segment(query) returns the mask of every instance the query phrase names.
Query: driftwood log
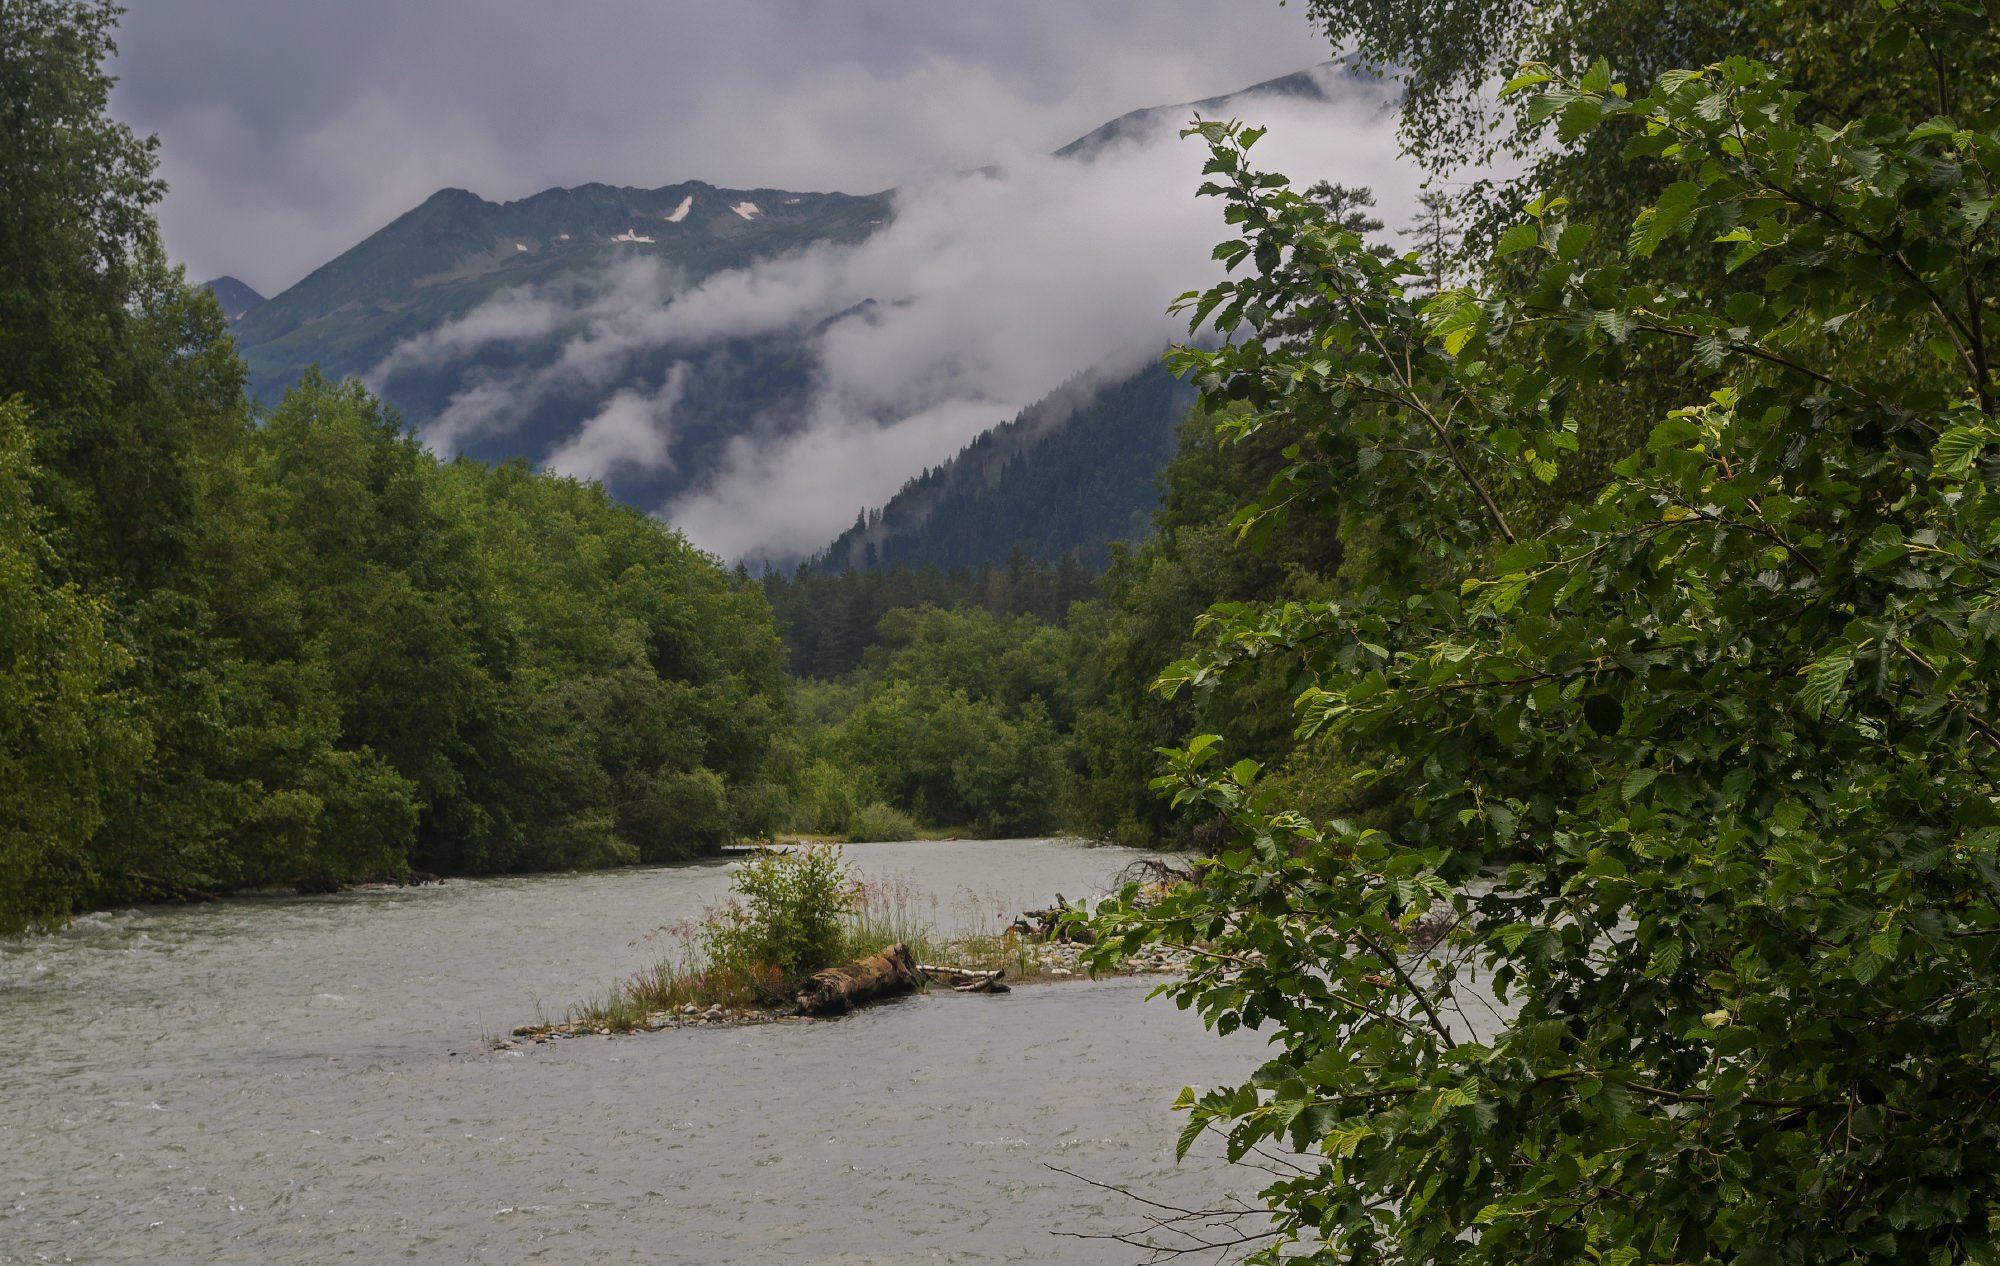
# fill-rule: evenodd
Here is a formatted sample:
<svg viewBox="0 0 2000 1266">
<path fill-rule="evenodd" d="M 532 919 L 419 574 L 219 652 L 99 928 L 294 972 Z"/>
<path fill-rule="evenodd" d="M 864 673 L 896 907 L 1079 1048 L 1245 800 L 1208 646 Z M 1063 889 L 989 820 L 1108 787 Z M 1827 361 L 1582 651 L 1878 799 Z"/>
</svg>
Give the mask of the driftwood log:
<svg viewBox="0 0 2000 1266">
<path fill-rule="evenodd" d="M 976 970 L 940 965 L 919 964 L 916 969 L 929 979 L 949 985 L 955 992 L 980 993 L 1005 993 L 1010 991 L 1008 986 L 1001 981 L 1002 971 L 998 969 L 990 970 Z"/>
<path fill-rule="evenodd" d="M 887 997 L 913 992 L 919 983 L 917 970 L 907 945 L 895 944 L 870 957 L 842 966 L 825 969 L 812 976 L 796 996 L 797 1013 L 801 1015 L 820 1016 L 844 1014 L 855 1006 Z"/>
<path fill-rule="evenodd" d="M 1094 941 L 1094 933 L 1086 926 L 1067 923 L 1067 916 L 1083 909 L 1083 906 L 1072 906 L 1057 892 L 1054 905 L 1046 909 L 1026 911 L 1012 926 L 1018 933 L 1048 942 L 1079 943 L 1086 944 Z"/>
</svg>

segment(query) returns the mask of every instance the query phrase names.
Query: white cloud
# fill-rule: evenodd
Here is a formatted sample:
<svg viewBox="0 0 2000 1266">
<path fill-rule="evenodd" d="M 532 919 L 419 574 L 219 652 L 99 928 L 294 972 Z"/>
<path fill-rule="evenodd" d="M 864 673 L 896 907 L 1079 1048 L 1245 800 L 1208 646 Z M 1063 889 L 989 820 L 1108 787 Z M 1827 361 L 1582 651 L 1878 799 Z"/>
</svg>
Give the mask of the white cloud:
<svg viewBox="0 0 2000 1266">
<path fill-rule="evenodd" d="M 1174 297 L 1220 276 L 1208 253 L 1227 233 L 1220 200 L 1195 197 L 1206 148 L 1175 134 L 1183 120 L 1168 117 L 1150 132 L 1082 162 L 1014 152 L 980 172 L 933 180 L 898 192 L 894 220 L 859 245 L 827 246 L 710 276 L 696 285 L 643 259 L 562 290 L 515 291 L 397 350 L 373 376 L 380 382 L 403 366 L 455 358 L 508 340 L 562 335 L 560 354 L 536 367 L 477 370 L 425 435 L 443 450 L 509 432 L 551 393 L 597 392 L 608 401 L 545 461 L 564 472 L 595 478 L 672 469 L 669 420 L 684 383 L 678 376 L 654 393 L 628 382 L 638 358 L 670 349 L 683 356 L 707 341 L 789 331 L 812 338 L 818 367 L 810 406 L 778 425 L 748 418 L 712 469 L 686 472 L 696 481 L 659 510 L 699 544 L 728 558 L 797 556 L 821 547 L 849 523 L 857 507 L 882 503 L 906 480 L 1079 373 L 1127 373 L 1186 331 L 1164 311 Z M 1339 80 L 1345 98 L 1329 105 L 1273 96 L 1238 103 L 1245 116 L 1270 129 L 1254 156 L 1301 187 L 1321 178 L 1372 187 L 1391 225 L 1410 220 L 1420 175 L 1400 162 L 1390 117 L 1374 84 Z"/>
<path fill-rule="evenodd" d="M 587 480 L 607 480 L 629 469 L 652 471 L 671 468 L 669 425 L 673 409 L 684 389 L 688 367 L 684 364 L 675 366 L 658 392 L 648 393 L 629 389 L 619 391 L 571 437 L 548 455 L 546 466 L 560 473 Z"/>
<path fill-rule="evenodd" d="M 1219 201 L 1194 197 L 1205 152 L 1198 141 L 1179 142 L 1171 126 L 1086 164 L 1016 154 L 996 173 L 935 182 L 901 195 L 894 224 L 851 251 L 824 251 L 714 280 L 672 305 L 685 327 L 772 328 L 875 298 L 874 306 L 833 323 L 820 338 L 822 379 L 808 427 L 794 436 L 737 443 L 708 481 L 662 508 L 696 542 L 726 556 L 794 556 L 820 548 L 850 522 L 857 506 L 880 504 L 922 466 L 935 463 L 1074 375 L 1097 369 L 1128 372 L 1186 331 L 1164 311 L 1173 297 L 1219 276 L 1208 250 L 1225 235 Z M 1420 177 L 1399 163 L 1390 121 L 1373 100 L 1326 108 L 1275 100 L 1247 110 L 1272 129 L 1255 153 L 1301 185 L 1323 178 L 1373 187 L 1391 225 L 1409 221 Z"/>
<path fill-rule="evenodd" d="M 369 382 L 379 385 L 401 369 L 454 358 L 500 343 L 518 343 L 548 337 L 570 320 L 569 308 L 556 296 L 523 287 L 505 291 L 464 316 L 402 342 L 368 374 Z"/>
</svg>

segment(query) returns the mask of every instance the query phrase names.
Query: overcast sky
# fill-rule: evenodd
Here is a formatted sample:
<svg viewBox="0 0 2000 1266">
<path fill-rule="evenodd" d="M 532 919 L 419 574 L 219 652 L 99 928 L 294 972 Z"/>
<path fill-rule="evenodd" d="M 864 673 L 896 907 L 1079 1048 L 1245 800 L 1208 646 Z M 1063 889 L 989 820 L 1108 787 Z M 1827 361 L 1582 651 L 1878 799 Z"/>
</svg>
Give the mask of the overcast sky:
<svg viewBox="0 0 2000 1266">
<path fill-rule="evenodd" d="M 171 192 L 160 213 L 169 247 L 196 280 L 227 272 L 272 295 L 445 185 L 504 200 L 587 181 L 653 187 L 695 178 L 726 186 L 868 192 L 1061 144 L 1126 110 L 1213 96 L 1294 71 L 1331 55 L 1297 5 L 1265 0 L 628 0 L 344 0 L 324 5 L 264 0 L 127 0 L 113 109 L 138 131 L 158 133 Z"/>
</svg>

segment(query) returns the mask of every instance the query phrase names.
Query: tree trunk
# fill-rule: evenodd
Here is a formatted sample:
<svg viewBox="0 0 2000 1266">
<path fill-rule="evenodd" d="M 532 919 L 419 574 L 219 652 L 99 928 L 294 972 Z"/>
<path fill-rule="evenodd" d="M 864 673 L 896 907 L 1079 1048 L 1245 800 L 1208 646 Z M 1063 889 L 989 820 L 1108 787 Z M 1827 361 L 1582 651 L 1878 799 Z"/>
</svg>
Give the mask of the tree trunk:
<svg viewBox="0 0 2000 1266">
<path fill-rule="evenodd" d="M 844 1014 L 855 1006 L 886 997 L 912 992 L 917 988 L 918 978 L 911 954 L 906 945 L 896 944 L 868 958 L 843 966 L 826 969 L 812 976 L 797 995 L 797 1010 L 800 1015 L 817 1016 Z"/>
</svg>

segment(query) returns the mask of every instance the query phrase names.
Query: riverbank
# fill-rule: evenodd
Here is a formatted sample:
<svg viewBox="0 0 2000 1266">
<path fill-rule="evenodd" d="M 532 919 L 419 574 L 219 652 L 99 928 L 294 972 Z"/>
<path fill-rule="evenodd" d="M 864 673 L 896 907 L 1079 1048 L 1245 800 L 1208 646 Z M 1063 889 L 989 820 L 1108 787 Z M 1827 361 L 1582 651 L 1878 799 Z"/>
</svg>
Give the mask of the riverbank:
<svg viewBox="0 0 2000 1266">
<path fill-rule="evenodd" d="M 516 1049 L 522 1039 L 534 1045 L 563 1039 L 693 1028 L 729 1028 L 782 1023 L 811 1023 L 816 1018 L 799 1015 L 792 1006 L 690 1001 L 652 1009 L 628 991 L 621 997 L 572 1009 L 563 1021 L 520 1025 L 491 1044 L 496 1049 Z M 1188 953 L 1154 947 L 1121 961 L 1115 969 L 1093 972 L 1080 961 L 1087 947 L 1071 943 L 1039 943 L 998 959 L 975 952 L 950 953 L 952 942 L 928 947 L 933 957 L 918 956 L 926 963 L 981 973 L 999 970 L 998 980 L 1010 987 L 1130 976 L 1176 974 L 1186 968 Z M 918 992 L 928 992 L 938 986 L 926 979 Z"/>
<path fill-rule="evenodd" d="M 751 851 L 730 872 L 731 897 L 644 939 L 657 950 L 654 962 L 613 985 L 599 998 L 571 1005 L 559 1020 L 542 1019 L 511 1029 L 511 1037 L 533 1040 L 723 1024 L 764 1023 L 822 1008 L 801 993 L 828 968 L 858 965 L 893 948 L 901 965 L 871 969 L 891 976 L 868 995 L 927 989 L 936 981 L 960 991 L 1003 993 L 1017 984 L 1073 979 L 1083 975 L 1179 970 L 1186 958 L 1153 947 L 1110 968 L 1087 969 L 1082 961 L 1090 931 L 1080 923 L 1090 903 L 1070 903 L 1060 892 L 1039 908 L 1014 909 L 985 903 L 958 910 L 958 924 L 946 931 L 937 899 L 904 876 L 862 882 L 848 869 L 840 844 L 816 843 Z M 1135 863 L 1117 878 L 1144 873 L 1156 888 L 1185 878 L 1155 863 Z"/>
</svg>

